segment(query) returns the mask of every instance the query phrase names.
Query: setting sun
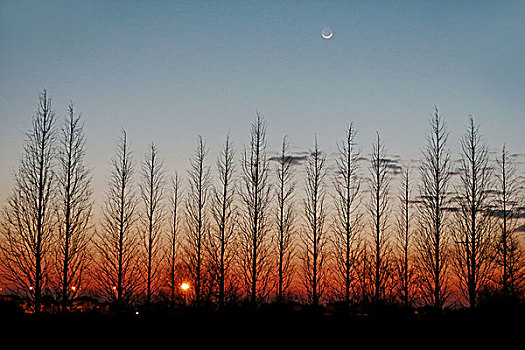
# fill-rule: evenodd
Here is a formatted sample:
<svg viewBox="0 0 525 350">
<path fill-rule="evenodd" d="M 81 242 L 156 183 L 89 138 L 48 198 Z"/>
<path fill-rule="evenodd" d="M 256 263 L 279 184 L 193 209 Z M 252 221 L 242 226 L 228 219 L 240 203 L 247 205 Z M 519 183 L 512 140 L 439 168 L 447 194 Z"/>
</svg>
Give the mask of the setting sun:
<svg viewBox="0 0 525 350">
<path fill-rule="evenodd" d="M 190 288 L 190 284 L 186 282 L 183 282 L 180 287 L 183 292 L 187 292 Z"/>
</svg>

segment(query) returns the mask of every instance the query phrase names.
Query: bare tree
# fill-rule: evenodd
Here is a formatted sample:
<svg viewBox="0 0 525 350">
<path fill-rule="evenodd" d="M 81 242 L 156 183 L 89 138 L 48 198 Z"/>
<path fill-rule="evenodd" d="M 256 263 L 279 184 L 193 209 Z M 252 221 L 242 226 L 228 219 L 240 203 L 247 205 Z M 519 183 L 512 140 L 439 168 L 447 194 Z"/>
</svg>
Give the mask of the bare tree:
<svg viewBox="0 0 525 350">
<path fill-rule="evenodd" d="M 362 239 L 357 240 L 357 246 L 355 249 L 354 268 L 355 270 L 355 300 L 364 304 L 369 304 L 372 293 L 371 293 L 369 277 L 371 267 L 370 262 L 369 245 Z"/>
<path fill-rule="evenodd" d="M 217 159 L 217 165 L 219 186 L 214 188 L 212 199 L 213 204 L 211 209 L 215 224 L 214 228 L 210 232 L 210 240 L 209 244 L 211 263 L 211 269 L 217 283 L 218 295 L 218 304 L 220 308 L 224 307 L 226 302 L 227 294 L 231 294 L 233 283 L 232 267 L 235 256 L 235 235 L 236 208 L 234 202 L 235 197 L 234 176 L 235 167 L 234 162 L 234 149 L 228 134 L 223 148 Z"/>
<path fill-rule="evenodd" d="M 467 131 L 460 141 L 462 151 L 459 170 L 460 180 L 456 190 L 456 196 L 458 208 L 453 233 L 455 248 L 454 264 L 460 283 L 460 288 L 467 300 L 471 309 L 475 308 L 480 290 L 485 287 L 490 278 L 493 265 L 493 218 L 489 212 L 489 204 L 492 199 L 489 194 L 489 190 L 492 190 L 492 170 L 489 166 L 488 148 L 481 138 L 479 131 L 479 125 L 475 124 L 473 117 L 469 116 Z"/>
<path fill-rule="evenodd" d="M 60 146 L 58 150 L 58 161 L 57 178 L 58 182 L 57 229 L 58 237 L 56 266 L 60 282 L 60 288 L 59 297 L 61 301 L 62 310 L 67 311 L 70 305 L 71 300 L 76 297 L 85 283 L 84 277 L 88 261 L 88 245 L 91 239 L 91 229 L 92 203 L 91 174 L 84 161 L 85 151 L 85 138 L 82 124 L 80 120 L 80 115 L 75 116 L 73 104 L 71 103 L 68 108 L 68 115 L 62 128 L 60 138 Z"/>
<path fill-rule="evenodd" d="M 277 165 L 275 169 L 277 180 L 276 192 L 277 208 L 276 214 L 277 234 L 277 302 L 282 304 L 285 300 L 293 278 L 293 267 L 292 262 L 294 255 L 294 226 L 295 216 L 293 202 L 293 198 L 296 184 L 294 178 L 295 173 L 293 159 L 288 152 L 289 144 L 285 135 L 283 141 L 281 151 L 278 157 L 275 158 Z"/>
<path fill-rule="evenodd" d="M 169 268 L 169 277 L 170 299 L 172 308 L 175 304 L 177 285 L 178 255 L 180 236 L 179 230 L 180 212 L 180 207 L 182 192 L 182 182 L 177 173 L 175 173 L 171 180 L 171 194 L 169 199 L 170 211 L 170 225 L 169 248 L 168 262 Z"/>
<path fill-rule="evenodd" d="M 435 110 L 430 119 L 430 132 L 427 137 L 427 144 L 422 153 L 422 158 L 419 170 L 420 177 L 418 217 L 418 228 L 415 242 L 418 253 L 417 259 L 422 290 L 422 297 L 436 309 L 441 309 L 448 296 L 447 282 L 448 284 L 447 274 L 449 263 L 449 257 L 448 246 L 449 236 L 447 232 L 447 209 L 450 203 L 450 195 L 448 190 L 451 174 L 450 154 L 447 146 L 448 132 L 436 106 Z"/>
<path fill-rule="evenodd" d="M 46 292 L 49 269 L 49 255 L 53 238 L 54 223 L 53 212 L 53 205 L 55 185 L 55 175 L 53 169 L 53 159 L 55 155 L 56 132 L 55 127 L 55 115 L 50 98 L 45 89 L 39 98 L 39 108 L 32 120 L 32 129 L 26 134 L 27 138 L 20 159 L 20 164 L 14 176 L 15 184 L 13 192 L 9 198 L 3 213 L 3 219 L 1 247 L 4 257 L 1 267 L 2 274 L 14 291 L 34 301 L 34 311 L 38 314 L 41 310 L 42 294 Z"/>
<path fill-rule="evenodd" d="M 338 143 L 339 156 L 336 160 L 336 174 L 334 180 L 336 217 L 334 226 L 335 240 L 335 245 L 336 271 L 342 286 L 344 300 L 347 304 L 350 303 L 352 295 L 352 289 L 355 282 L 354 272 L 358 253 L 357 248 L 358 230 L 361 220 L 362 215 L 357 212 L 360 181 L 358 174 L 359 151 L 357 149 L 355 141 L 356 130 L 351 122 L 346 131 L 346 136 L 343 142 Z"/>
<path fill-rule="evenodd" d="M 305 169 L 306 173 L 305 186 L 305 197 L 303 201 L 305 222 L 306 226 L 302 238 L 304 249 L 302 258 L 303 264 L 303 270 L 307 295 L 312 305 L 318 306 L 325 290 L 326 280 L 326 253 L 325 251 L 327 240 L 326 232 L 324 230 L 324 225 L 326 217 L 325 198 L 326 189 L 325 182 L 326 170 L 325 163 L 326 157 L 320 150 L 315 136 L 314 147 L 309 156 Z"/>
<path fill-rule="evenodd" d="M 164 190 L 165 186 L 164 175 L 164 167 L 158 156 L 158 150 L 154 143 L 149 146 L 141 168 L 141 173 L 140 194 L 143 205 L 141 219 L 141 229 L 142 241 L 145 255 L 146 283 L 146 305 L 150 304 L 153 296 L 160 288 L 161 261 L 163 260 L 162 251 L 162 232 L 164 224 Z"/>
<path fill-rule="evenodd" d="M 522 188 L 521 188 L 516 168 L 508 151 L 503 144 L 501 155 L 497 160 L 496 185 L 496 206 L 494 214 L 499 217 L 500 233 L 496 247 L 497 251 L 496 262 L 501 271 L 500 275 L 497 279 L 504 300 L 514 300 L 518 297 L 525 286 L 525 260 L 523 257 L 523 249 L 516 234 L 520 215 L 520 210 L 523 206 Z"/>
<path fill-rule="evenodd" d="M 373 146 L 370 162 L 370 167 L 369 190 L 371 195 L 371 199 L 368 206 L 368 210 L 372 220 L 372 225 L 373 237 L 371 249 L 373 256 L 373 270 L 370 276 L 373 282 L 374 292 L 374 302 L 377 304 L 385 298 L 390 277 L 390 257 L 391 249 L 389 245 L 389 240 L 386 231 L 388 227 L 389 201 L 389 164 L 386 158 L 386 153 L 384 145 L 381 141 L 377 132 L 377 139 Z"/>
<path fill-rule="evenodd" d="M 240 251 L 241 266 L 244 279 L 244 288 L 250 302 L 255 306 L 266 298 L 270 291 L 270 273 L 271 269 L 268 215 L 269 217 L 270 187 L 268 180 L 269 165 L 266 153 L 266 134 L 267 124 L 258 112 L 255 122 L 251 124 L 250 137 L 250 143 L 244 150 L 242 161 L 242 180 L 240 192 L 241 202 L 240 241 Z"/>
<path fill-rule="evenodd" d="M 134 300 L 139 284 L 137 261 L 139 238 L 135 233 L 136 215 L 136 207 L 137 203 L 133 186 L 133 180 L 134 166 L 125 131 L 123 130 L 115 157 L 112 161 L 112 168 L 109 174 L 108 185 L 105 202 L 103 208 L 103 216 L 100 230 L 95 241 L 95 245 L 98 255 L 97 263 L 95 271 L 100 290 L 111 300 L 115 302 L 116 310 L 120 312 Z"/>
<path fill-rule="evenodd" d="M 207 148 L 203 139 L 199 136 L 197 145 L 194 155 L 190 160 L 190 169 L 188 172 L 189 180 L 189 184 L 186 201 L 187 235 L 185 248 L 187 269 L 193 284 L 193 290 L 196 304 L 203 302 L 203 292 L 207 278 L 205 268 L 205 256 L 206 250 L 205 244 L 209 233 L 208 210 L 208 200 L 210 189 L 210 168 L 206 164 Z"/>
<path fill-rule="evenodd" d="M 402 174 L 401 181 L 401 193 L 399 197 L 400 207 L 399 215 L 397 217 L 397 236 L 396 238 L 398 254 L 397 266 L 396 271 L 400 298 L 403 305 L 406 308 L 410 307 L 414 296 L 414 271 L 411 252 L 413 243 L 412 240 L 412 218 L 411 203 L 412 199 L 411 194 L 411 181 L 409 169 L 407 167 Z"/>
</svg>

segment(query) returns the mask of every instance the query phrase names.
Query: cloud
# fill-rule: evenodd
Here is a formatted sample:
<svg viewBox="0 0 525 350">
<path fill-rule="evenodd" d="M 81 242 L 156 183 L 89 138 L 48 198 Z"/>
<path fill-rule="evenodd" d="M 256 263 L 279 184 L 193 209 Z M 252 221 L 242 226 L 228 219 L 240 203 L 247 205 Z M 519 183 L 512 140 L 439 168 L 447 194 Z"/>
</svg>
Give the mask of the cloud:
<svg viewBox="0 0 525 350">
<path fill-rule="evenodd" d="M 290 155 L 285 157 L 284 162 L 288 162 L 292 165 L 300 165 L 309 157 L 306 155 Z M 279 163 L 282 163 L 283 161 L 282 157 L 274 156 L 276 157 L 270 157 L 269 160 L 271 161 L 275 161 Z"/>
<path fill-rule="evenodd" d="M 395 159 L 395 160 L 391 158 L 381 158 L 382 163 L 383 162 L 390 163 L 399 163 L 399 160 Z"/>
<path fill-rule="evenodd" d="M 399 161 L 398 159 L 386 158 L 382 158 L 381 161 L 387 164 L 386 165 L 386 166 L 393 175 L 396 175 L 401 174 L 402 170 L 403 170 L 403 166 L 399 165 Z M 393 157 L 397 157 L 395 154 Z"/>
<path fill-rule="evenodd" d="M 403 167 L 399 165 L 395 164 L 387 164 L 387 168 L 390 169 L 390 170 L 393 175 L 397 175 L 402 173 Z"/>
<path fill-rule="evenodd" d="M 525 208 L 517 208 L 514 210 L 508 210 L 507 213 L 507 217 L 512 218 L 516 218 L 520 219 L 521 218 L 525 218 Z M 497 217 L 502 219 L 504 215 L 504 211 L 499 209 L 489 209 L 485 212 L 490 216 Z"/>
</svg>

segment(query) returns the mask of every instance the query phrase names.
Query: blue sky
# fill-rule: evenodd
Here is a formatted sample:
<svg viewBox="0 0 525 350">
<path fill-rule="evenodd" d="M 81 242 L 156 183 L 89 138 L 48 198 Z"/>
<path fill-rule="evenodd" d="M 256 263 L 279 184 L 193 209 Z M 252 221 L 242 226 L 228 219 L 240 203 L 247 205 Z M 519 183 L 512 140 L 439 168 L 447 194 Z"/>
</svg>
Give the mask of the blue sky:
<svg viewBox="0 0 525 350">
<path fill-rule="evenodd" d="M 448 123 L 452 150 L 457 152 L 457 142 L 471 113 L 481 125 L 481 131 L 493 149 L 506 142 L 511 152 L 524 153 L 525 107 L 525 2 L 513 1 L 133 1 L 0 1 L 0 202 L 4 202 L 12 186 L 12 174 L 37 105 L 39 92 L 45 87 L 53 98 L 59 123 L 65 114 L 70 99 L 84 118 L 88 142 L 87 159 L 94 172 L 94 183 L 97 197 L 103 193 L 107 170 L 122 128 L 126 129 L 137 160 L 141 160 L 147 145 L 153 141 L 158 144 L 167 168 L 184 173 L 199 133 L 208 142 L 211 164 L 228 131 L 239 150 L 248 140 L 248 131 L 256 111 L 260 111 L 269 123 L 268 131 L 269 151 L 277 150 L 283 136 L 287 134 L 296 151 L 308 150 L 316 133 L 323 149 L 329 154 L 336 150 L 336 140 L 342 138 L 346 125 L 352 121 L 358 130 L 357 140 L 364 153 L 369 152 L 376 130 L 380 133 L 390 153 L 409 159 L 418 157 L 427 131 L 428 117 L 436 103 Z M 320 36 L 323 26 L 332 27 L 335 36 L 327 41 Z"/>
</svg>

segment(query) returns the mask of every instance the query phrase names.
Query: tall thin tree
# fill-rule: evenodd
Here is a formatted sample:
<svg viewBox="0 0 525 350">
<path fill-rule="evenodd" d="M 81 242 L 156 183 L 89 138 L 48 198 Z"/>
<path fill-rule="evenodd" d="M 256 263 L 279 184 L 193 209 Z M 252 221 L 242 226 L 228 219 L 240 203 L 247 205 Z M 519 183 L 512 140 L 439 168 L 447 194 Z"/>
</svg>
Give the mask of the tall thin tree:
<svg viewBox="0 0 525 350">
<path fill-rule="evenodd" d="M 74 107 L 71 102 L 68 108 L 68 113 L 61 131 L 58 153 L 58 161 L 57 178 L 58 182 L 57 229 L 58 237 L 56 266 L 61 280 L 59 297 L 61 301 L 62 310 L 67 311 L 73 298 L 78 294 L 85 283 L 84 278 L 89 256 L 88 245 L 91 239 L 92 229 L 90 221 L 92 214 L 92 204 L 91 173 L 85 164 L 85 137 L 80 115 L 75 115 Z"/>
<path fill-rule="evenodd" d="M 456 197 L 458 208 L 453 233 L 455 244 L 454 266 L 460 283 L 460 288 L 467 300 L 471 309 L 476 307 L 480 290 L 487 286 L 493 266 L 494 248 L 493 235 L 493 217 L 489 212 L 489 206 L 492 199 L 489 191 L 492 191 L 492 170 L 489 164 L 489 158 L 488 147 L 481 137 L 479 131 L 479 125 L 475 123 L 473 117 L 469 116 L 467 130 L 460 142 L 462 151 L 460 160 L 459 175 L 460 180 L 456 189 Z"/>
<path fill-rule="evenodd" d="M 111 162 L 112 167 L 109 176 L 105 202 L 103 208 L 103 216 L 100 229 L 97 233 L 95 244 L 98 255 L 95 272 L 100 291 L 104 293 L 113 302 L 117 312 L 120 312 L 134 300 L 138 288 L 140 284 L 137 265 L 137 257 L 139 246 L 139 237 L 135 231 L 137 216 L 136 210 L 137 202 L 133 184 L 134 165 L 127 138 L 127 133 L 122 129 L 122 135 L 119 142 L 115 158 Z"/>
<path fill-rule="evenodd" d="M 212 213 L 215 223 L 214 228 L 210 232 L 210 252 L 213 275 L 215 276 L 218 291 L 217 292 L 218 304 L 221 309 L 225 307 L 228 292 L 232 290 L 233 282 L 232 268 L 235 255 L 235 225 L 237 213 L 234 200 L 235 198 L 234 173 L 235 169 L 234 158 L 234 147 L 228 134 L 223 148 L 217 159 L 217 166 L 219 185 L 213 189 L 212 203 Z"/>
<path fill-rule="evenodd" d="M 506 301 L 516 301 L 525 287 L 525 259 L 523 253 L 523 249 L 517 236 L 517 232 L 520 214 L 520 210 L 523 206 L 524 199 L 522 194 L 523 189 L 520 185 L 517 169 L 505 145 L 503 145 L 501 153 L 497 160 L 496 175 L 496 207 L 493 212 L 499 217 L 499 237 L 496 244 L 496 263 L 499 268 L 500 273 L 496 280 L 499 285 L 503 299 Z"/>
<path fill-rule="evenodd" d="M 418 254 L 417 258 L 423 299 L 437 310 L 441 309 L 448 296 L 448 281 L 449 253 L 448 247 L 449 235 L 447 230 L 448 208 L 451 200 L 449 190 L 449 186 L 451 175 L 451 165 L 450 154 L 447 143 L 448 135 L 444 122 L 436 106 L 430 120 L 430 131 L 426 139 L 428 144 L 422 151 L 422 157 L 419 169 L 420 180 L 419 193 L 419 203 L 417 216 L 418 226 L 415 242 Z"/>
<path fill-rule="evenodd" d="M 150 305 L 153 297 L 160 288 L 160 280 L 162 268 L 161 263 L 163 259 L 162 255 L 164 216 L 164 194 L 165 190 L 164 169 L 163 162 L 159 160 L 158 149 L 153 142 L 148 148 L 141 169 L 140 196 L 142 201 L 141 230 L 142 240 L 145 256 L 146 301 L 146 305 Z"/>
<path fill-rule="evenodd" d="M 248 299 L 254 307 L 266 298 L 270 291 L 270 274 L 271 270 L 269 232 L 269 206 L 271 190 L 268 178 L 269 170 L 269 165 L 266 150 L 266 135 L 267 125 L 261 114 L 257 113 L 256 120 L 251 125 L 249 146 L 245 147 L 242 159 L 242 173 L 240 193 L 241 203 L 240 238 L 240 255 L 242 272 L 244 280 L 244 288 Z"/>
<path fill-rule="evenodd" d="M 412 229 L 412 210 L 411 181 L 410 172 L 407 167 L 403 172 L 401 178 L 401 186 L 399 198 L 399 213 L 397 217 L 396 243 L 397 249 L 396 279 L 398 282 L 398 292 L 402 305 L 406 308 L 410 307 L 414 296 L 414 271 L 412 257 L 412 240 L 413 236 Z"/>
<path fill-rule="evenodd" d="M 2 229 L 1 247 L 4 258 L 1 265 L 2 274 L 15 292 L 19 293 L 33 301 L 35 313 L 41 313 L 42 296 L 47 287 L 50 253 L 54 229 L 53 206 L 56 184 L 54 169 L 55 145 L 56 138 L 55 117 L 51 99 L 45 89 L 40 96 L 38 110 L 33 118 L 31 130 L 26 134 L 27 138 L 20 159 L 20 164 L 14 175 L 14 189 L 3 212 L 4 217 Z"/>
<path fill-rule="evenodd" d="M 168 261 L 169 269 L 169 281 L 170 299 L 171 307 L 175 307 L 177 284 L 177 274 L 180 264 L 178 261 L 180 241 L 179 223 L 181 214 L 180 213 L 180 207 L 182 199 L 182 181 L 176 171 L 171 179 L 171 192 L 169 200 L 170 212 L 170 224 L 169 247 Z"/>
<path fill-rule="evenodd" d="M 313 306 L 319 305 L 320 301 L 323 296 L 326 285 L 326 249 L 327 237 L 324 229 L 324 225 L 326 217 L 325 198 L 326 190 L 325 178 L 326 174 L 326 157 L 321 151 L 315 136 L 314 147 L 309 156 L 305 169 L 306 173 L 305 184 L 305 197 L 303 201 L 304 208 L 305 228 L 302 238 L 304 247 L 303 256 L 303 269 L 307 294 L 310 302 Z"/>
<path fill-rule="evenodd" d="M 389 165 L 387 161 L 385 147 L 380 138 L 378 132 L 376 141 L 373 145 L 370 161 L 370 166 L 369 189 L 371 196 L 368 208 L 372 221 L 372 229 L 373 235 L 371 249 L 373 256 L 373 270 L 370 277 L 373 282 L 374 293 L 374 302 L 377 304 L 385 299 L 390 276 L 390 253 L 389 238 L 387 234 L 390 196 L 389 191 L 390 182 L 389 177 Z"/>
<path fill-rule="evenodd" d="M 348 304 L 352 298 L 352 289 L 355 282 L 354 271 L 358 253 L 357 250 L 358 228 L 360 224 L 362 215 L 357 212 L 360 186 L 360 179 L 358 173 L 359 152 L 355 140 L 356 134 L 356 130 L 351 122 L 346 131 L 346 135 L 344 141 L 338 143 L 338 157 L 336 160 L 336 171 L 334 180 L 336 217 L 334 225 L 336 269 L 338 278 L 341 282 L 344 301 Z"/>
<path fill-rule="evenodd" d="M 286 299 L 293 277 L 293 267 L 292 262 L 295 253 L 294 244 L 294 230 L 295 216 L 293 200 L 296 183 L 294 179 L 295 173 L 293 157 L 289 153 L 289 143 L 285 135 L 282 145 L 281 151 L 278 157 L 274 158 L 277 162 L 275 169 L 277 183 L 275 188 L 277 205 L 276 215 L 277 231 L 277 292 L 277 303 L 283 303 Z"/>
<path fill-rule="evenodd" d="M 186 202 L 187 236 L 185 248 L 187 269 L 193 284 L 194 299 L 197 304 L 203 302 L 203 292 L 207 278 L 205 268 L 206 241 L 209 233 L 208 206 L 208 202 L 210 191 L 210 169 L 206 162 L 206 158 L 208 150 L 202 137 L 198 136 L 198 143 L 193 156 L 190 160 L 190 169 L 188 173 L 189 178 Z"/>
</svg>

